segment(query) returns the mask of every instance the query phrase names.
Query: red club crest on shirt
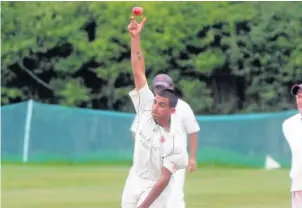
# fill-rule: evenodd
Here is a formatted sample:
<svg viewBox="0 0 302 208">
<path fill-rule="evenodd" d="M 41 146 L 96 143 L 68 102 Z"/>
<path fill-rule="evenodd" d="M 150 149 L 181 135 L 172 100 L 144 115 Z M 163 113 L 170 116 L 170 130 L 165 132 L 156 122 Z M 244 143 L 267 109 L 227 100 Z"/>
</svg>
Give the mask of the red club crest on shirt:
<svg viewBox="0 0 302 208">
<path fill-rule="evenodd" d="M 163 143 L 165 142 L 165 139 L 162 135 L 160 140 L 162 144 Z"/>
<path fill-rule="evenodd" d="M 173 162 L 172 169 L 176 170 L 177 168 L 177 167 Z"/>
</svg>

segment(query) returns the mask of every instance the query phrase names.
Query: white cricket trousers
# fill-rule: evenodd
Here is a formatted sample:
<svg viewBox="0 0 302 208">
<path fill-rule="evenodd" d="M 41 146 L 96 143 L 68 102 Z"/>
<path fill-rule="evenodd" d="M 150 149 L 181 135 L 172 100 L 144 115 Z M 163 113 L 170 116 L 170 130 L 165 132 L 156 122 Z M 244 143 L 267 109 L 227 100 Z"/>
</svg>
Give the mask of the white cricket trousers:
<svg viewBox="0 0 302 208">
<path fill-rule="evenodd" d="M 302 191 L 293 191 L 292 194 L 292 208 L 302 208 Z"/>
<path fill-rule="evenodd" d="M 126 181 L 122 196 L 122 200 L 121 207 L 124 208 L 137 208 L 144 200 L 148 195 L 150 192 L 152 188 L 156 183 L 156 181 L 152 181 L 144 179 L 141 178 L 136 175 L 135 171 L 131 168 L 130 172 Z M 166 205 L 169 191 L 169 187 L 167 187 L 161 194 L 152 204 L 149 208 L 167 208 Z"/>
<path fill-rule="evenodd" d="M 168 198 L 167 207 L 165 208 L 185 208 L 184 193 L 184 188 L 186 172 L 186 169 L 179 169 L 181 170 L 177 170 L 173 177 L 172 181 L 171 182 L 171 191 L 169 194 Z"/>
</svg>

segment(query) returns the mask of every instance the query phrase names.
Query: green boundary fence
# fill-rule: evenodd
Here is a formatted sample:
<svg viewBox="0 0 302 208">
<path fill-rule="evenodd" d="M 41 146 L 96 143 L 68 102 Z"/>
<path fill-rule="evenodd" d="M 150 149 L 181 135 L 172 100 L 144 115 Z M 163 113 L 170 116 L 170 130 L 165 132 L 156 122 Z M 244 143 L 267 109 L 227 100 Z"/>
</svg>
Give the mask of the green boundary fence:
<svg viewBox="0 0 302 208">
<path fill-rule="evenodd" d="M 29 163 L 44 162 L 59 163 L 63 162 L 78 163 L 95 163 L 103 162 L 110 163 L 131 162 L 133 153 L 133 142 L 130 131 L 130 126 L 134 118 L 134 114 L 66 107 L 55 105 L 43 104 L 31 101 L 1 107 L 2 124 L 2 162 L 20 162 Z M 290 151 L 282 133 L 281 125 L 285 119 L 296 113 L 296 111 L 285 111 L 277 113 L 270 113 L 235 115 L 207 116 L 197 116 L 197 120 L 201 128 L 199 135 L 199 151 L 197 156 L 199 163 L 239 166 L 263 167 L 268 154 L 283 166 L 288 166 L 290 162 Z"/>
</svg>

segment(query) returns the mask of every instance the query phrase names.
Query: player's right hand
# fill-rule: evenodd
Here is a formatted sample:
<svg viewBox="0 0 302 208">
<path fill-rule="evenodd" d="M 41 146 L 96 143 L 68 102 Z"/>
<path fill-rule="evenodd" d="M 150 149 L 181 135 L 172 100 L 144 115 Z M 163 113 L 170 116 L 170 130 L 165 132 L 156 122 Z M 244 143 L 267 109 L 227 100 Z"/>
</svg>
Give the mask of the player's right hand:
<svg viewBox="0 0 302 208">
<path fill-rule="evenodd" d="M 142 30 L 147 19 L 145 18 L 143 19 L 141 23 L 139 23 L 133 18 L 135 17 L 131 17 L 131 21 L 129 25 L 128 26 L 128 30 L 131 36 L 131 37 L 135 37 L 139 35 Z"/>
</svg>

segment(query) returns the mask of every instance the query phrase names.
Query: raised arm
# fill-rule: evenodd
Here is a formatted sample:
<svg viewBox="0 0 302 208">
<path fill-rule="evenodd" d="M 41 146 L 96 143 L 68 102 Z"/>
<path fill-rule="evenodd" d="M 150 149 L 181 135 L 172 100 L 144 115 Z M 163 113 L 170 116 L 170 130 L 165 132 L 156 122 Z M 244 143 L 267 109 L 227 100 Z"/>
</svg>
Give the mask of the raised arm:
<svg viewBox="0 0 302 208">
<path fill-rule="evenodd" d="M 146 21 L 146 18 L 143 19 L 141 23 L 137 23 L 137 22 L 133 17 L 128 27 L 128 30 L 131 36 L 131 61 L 134 79 L 135 81 L 135 86 L 136 90 L 140 90 L 143 86 L 144 87 L 147 82 L 145 71 L 145 62 L 143 54 L 141 48 L 140 38 L 140 34 L 143 28 Z"/>
<path fill-rule="evenodd" d="M 151 113 L 152 109 L 152 105 L 154 101 L 154 95 L 148 86 L 145 71 L 145 64 L 143 55 L 141 50 L 140 41 L 140 34 L 144 25 L 146 18 L 143 19 L 141 23 L 137 23 L 133 17 L 130 23 L 128 26 L 128 30 L 130 34 L 131 38 L 131 59 L 132 69 L 134 77 L 135 83 L 135 90 L 129 91 L 129 95 L 131 98 L 136 111 L 139 121 L 144 112 L 146 117 Z"/>
</svg>

